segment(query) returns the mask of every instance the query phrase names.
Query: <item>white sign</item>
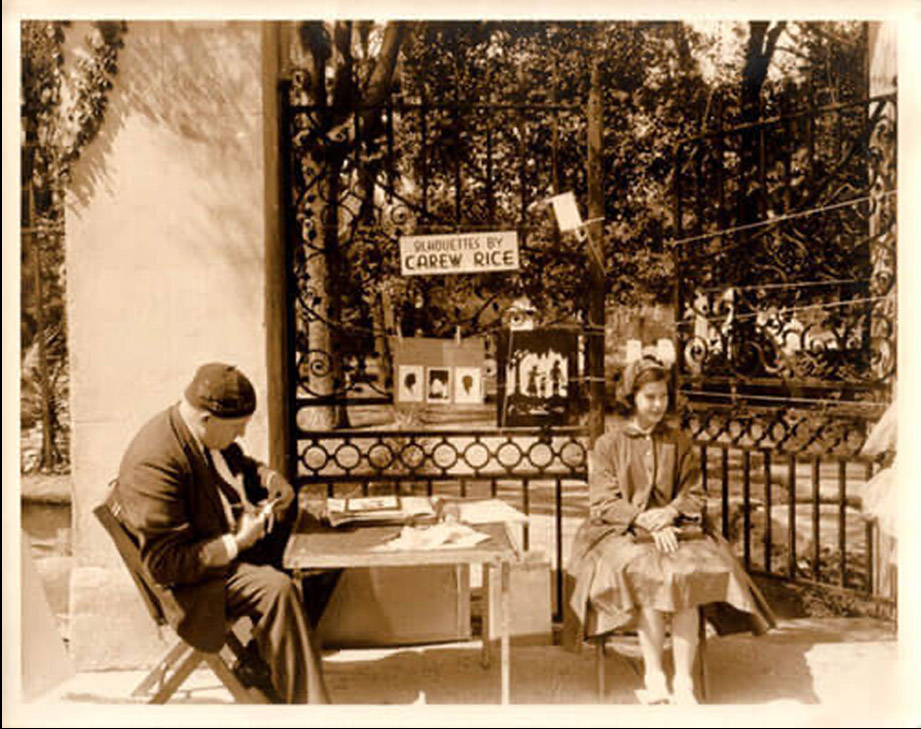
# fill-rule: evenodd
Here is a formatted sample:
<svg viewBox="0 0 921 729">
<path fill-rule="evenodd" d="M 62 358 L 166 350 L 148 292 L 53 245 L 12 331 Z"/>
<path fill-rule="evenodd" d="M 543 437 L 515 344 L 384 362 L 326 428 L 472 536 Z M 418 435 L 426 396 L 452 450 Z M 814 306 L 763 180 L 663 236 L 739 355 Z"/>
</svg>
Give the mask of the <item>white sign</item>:
<svg viewBox="0 0 921 729">
<path fill-rule="evenodd" d="M 551 203 L 561 232 L 573 231 L 582 227 L 582 221 L 574 195 L 571 191 L 550 198 Z"/>
<path fill-rule="evenodd" d="M 657 356 L 661 363 L 670 368 L 676 361 L 676 354 L 674 345 L 672 339 L 661 338 L 657 340 L 656 352 Z"/>
<path fill-rule="evenodd" d="M 400 237 L 401 273 L 406 276 L 420 275 L 471 273 L 514 270 L 519 269 L 519 257 L 517 231 L 502 231 L 453 234 L 442 234 Z"/>
</svg>

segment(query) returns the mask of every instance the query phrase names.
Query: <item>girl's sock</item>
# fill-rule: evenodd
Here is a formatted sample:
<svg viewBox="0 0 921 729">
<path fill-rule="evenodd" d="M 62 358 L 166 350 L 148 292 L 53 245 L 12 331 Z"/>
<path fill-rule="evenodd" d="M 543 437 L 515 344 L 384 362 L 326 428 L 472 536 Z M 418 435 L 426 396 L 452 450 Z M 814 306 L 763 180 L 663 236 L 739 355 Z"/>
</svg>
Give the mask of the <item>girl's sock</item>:
<svg viewBox="0 0 921 729">
<path fill-rule="evenodd" d="M 673 682 L 673 690 L 674 700 L 676 704 L 690 705 L 699 703 L 696 697 L 693 679 L 689 676 L 682 676 L 676 675 Z"/>
</svg>

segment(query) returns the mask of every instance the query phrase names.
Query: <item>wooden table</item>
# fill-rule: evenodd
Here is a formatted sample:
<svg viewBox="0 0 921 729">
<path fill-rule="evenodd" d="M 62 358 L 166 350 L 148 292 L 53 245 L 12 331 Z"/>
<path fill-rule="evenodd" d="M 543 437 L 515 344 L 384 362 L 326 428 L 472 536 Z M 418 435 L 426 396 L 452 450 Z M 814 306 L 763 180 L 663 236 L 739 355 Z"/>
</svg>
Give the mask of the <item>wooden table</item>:
<svg viewBox="0 0 921 729">
<path fill-rule="evenodd" d="M 443 564 L 482 564 L 485 572 L 493 568 L 499 568 L 501 586 L 499 612 L 501 659 L 500 668 L 501 704 L 508 704 L 510 695 L 509 616 L 510 563 L 519 559 L 518 551 L 506 525 L 501 523 L 481 524 L 471 528 L 486 534 L 490 537 L 471 548 L 450 548 L 430 550 L 380 550 L 376 548 L 399 536 L 402 527 L 394 525 L 380 526 L 342 526 L 333 528 L 315 518 L 302 504 L 298 520 L 292 532 L 284 554 L 284 566 L 296 572 L 317 569 L 438 565 Z M 485 667 L 490 664 L 491 644 L 495 638 L 488 631 L 489 616 L 485 615 L 483 620 L 482 643 L 482 662 Z M 484 605 L 490 603 L 487 595 L 484 599 Z"/>
</svg>

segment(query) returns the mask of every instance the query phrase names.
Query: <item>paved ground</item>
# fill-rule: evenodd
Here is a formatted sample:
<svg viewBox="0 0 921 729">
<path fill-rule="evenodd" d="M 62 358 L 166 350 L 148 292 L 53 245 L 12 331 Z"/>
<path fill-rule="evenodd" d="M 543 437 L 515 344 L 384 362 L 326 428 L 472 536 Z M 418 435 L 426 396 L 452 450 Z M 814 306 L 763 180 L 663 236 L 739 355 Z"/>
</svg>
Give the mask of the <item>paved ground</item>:
<svg viewBox="0 0 921 729">
<path fill-rule="evenodd" d="M 681 717 L 706 716 L 707 723 L 722 723 L 724 717 L 740 716 L 743 723 L 760 724 L 775 711 L 793 711 L 790 724 L 903 725 L 895 711 L 898 702 L 897 637 L 891 624 L 866 618 L 849 618 L 788 620 L 777 630 L 758 639 L 750 636 L 713 637 L 708 643 L 710 704 L 705 710 L 716 714 L 682 713 Z M 589 724 L 593 717 L 609 717 L 608 708 L 599 714 L 599 705 L 635 705 L 633 693 L 639 679 L 621 656 L 609 655 L 607 667 L 607 695 L 601 703 L 595 691 L 594 652 L 569 653 L 557 646 L 512 646 L 512 708 L 494 714 L 499 695 L 499 667 L 481 668 L 478 642 L 380 650 L 346 650 L 329 653 L 325 659 L 327 681 L 336 705 L 396 705 L 418 712 L 418 705 L 467 705 L 460 710 L 485 710 L 471 705 L 488 705 L 496 724 L 521 716 L 524 705 L 559 705 L 529 716 L 548 721 L 562 709 L 567 717 L 583 716 Z M 137 703 L 129 693 L 143 675 L 142 671 L 81 673 L 31 705 L 38 712 L 68 718 L 90 715 L 101 726 L 111 708 Z M 220 706 L 230 703 L 230 696 L 208 671 L 195 673 L 172 703 L 186 707 L 190 725 L 200 717 L 198 705 Z M 358 723 L 386 721 L 386 707 L 368 714 L 366 707 L 361 714 L 345 712 Z M 635 707 L 648 719 L 679 711 L 675 706 L 658 709 Z M 247 710 L 236 707 L 234 716 L 244 716 Z M 156 719 L 147 709 L 144 717 Z M 274 710 L 292 712 L 291 707 Z"/>
<path fill-rule="evenodd" d="M 512 651 L 512 707 L 496 713 L 499 690 L 498 667 L 480 668 L 478 642 L 382 650 L 352 650 L 329 653 L 324 662 L 335 709 L 333 715 L 313 712 L 305 721 L 304 708 L 280 707 L 269 709 L 230 707 L 230 697 L 207 670 L 198 671 L 174 699 L 172 712 L 131 711 L 138 703 L 129 694 L 144 672 L 126 671 L 82 673 L 24 708 L 31 720 L 7 723 L 6 705 L 4 725 L 53 725 L 132 726 L 124 720 L 124 709 L 144 726 L 164 723 L 179 726 L 209 723 L 216 710 L 223 726 L 264 723 L 262 712 L 271 711 L 272 724 L 325 725 L 327 717 L 339 724 L 379 724 L 423 716 L 422 725 L 480 722 L 485 726 L 518 722 L 530 726 L 611 723 L 612 710 L 620 717 L 632 709 L 642 723 L 753 725 L 919 725 L 921 711 L 896 713 L 897 700 L 909 699 L 918 707 L 921 695 L 898 696 L 898 640 L 892 624 L 865 618 L 801 618 L 784 620 L 778 630 L 757 640 L 747 635 L 713 639 L 709 642 L 710 702 L 705 714 L 681 713 L 676 722 L 677 708 L 651 709 L 636 706 L 633 694 L 639 679 L 621 658 L 610 656 L 607 668 L 607 694 L 601 703 L 595 691 L 594 655 L 589 650 L 575 655 L 555 646 L 515 646 Z M 62 633 L 66 635 L 66 576 L 71 558 L 60 525 L 42 513 L 39 532 L 32 534 L 36 560 L 53 611 L 62 619 Z M 537 508 L 532 515 L 530 546 L 553 558 L 554 519 Z M 564 514 L 563 541 L 567 545 L 582 515 Z M 777 711 L 791 713 L 776 722 Z"/>
</svg>

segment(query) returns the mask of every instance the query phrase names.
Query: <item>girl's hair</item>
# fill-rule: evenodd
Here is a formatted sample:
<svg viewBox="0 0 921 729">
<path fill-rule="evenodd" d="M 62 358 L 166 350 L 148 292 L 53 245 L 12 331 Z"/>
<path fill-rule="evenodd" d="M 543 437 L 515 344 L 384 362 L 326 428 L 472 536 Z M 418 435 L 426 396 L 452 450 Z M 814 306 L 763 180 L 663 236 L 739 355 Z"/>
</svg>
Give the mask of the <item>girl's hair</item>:
<svg viewBox="0 0 921 729">
<path fill-rule="evenodd" d="M 650 382 L 664 381 L 668 385 L 667 369 L 657 358 L 651 355 L 645 355 L 629 364 L 625 370 L 618 388 L 617 397 L 618 408 L 624 415 L 632 414 L 635 405 L 634 398 L 636 392 L 644 385 Z"/>
</svg>

